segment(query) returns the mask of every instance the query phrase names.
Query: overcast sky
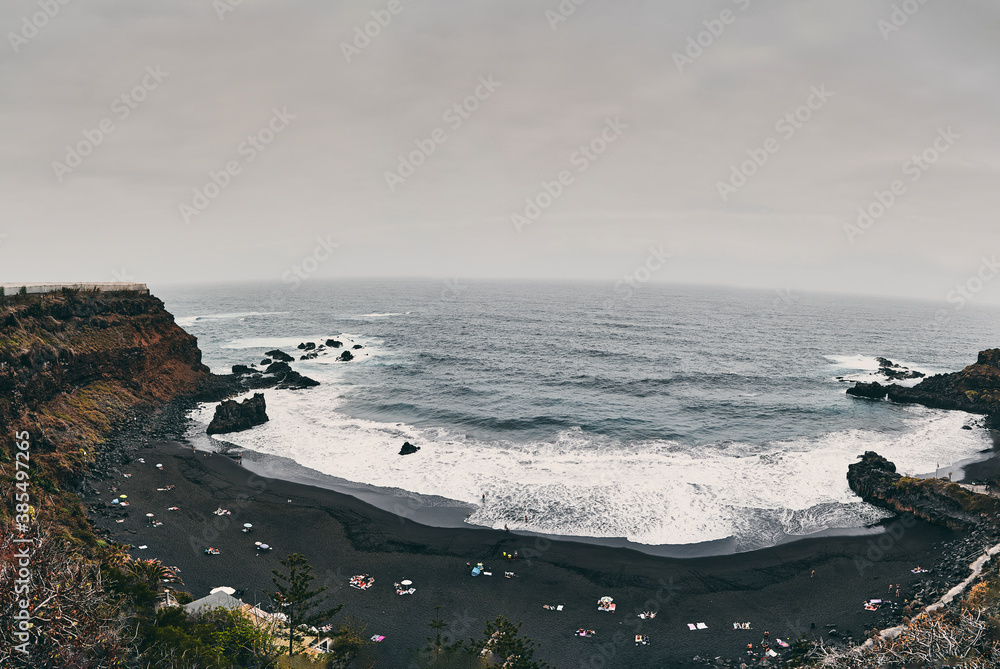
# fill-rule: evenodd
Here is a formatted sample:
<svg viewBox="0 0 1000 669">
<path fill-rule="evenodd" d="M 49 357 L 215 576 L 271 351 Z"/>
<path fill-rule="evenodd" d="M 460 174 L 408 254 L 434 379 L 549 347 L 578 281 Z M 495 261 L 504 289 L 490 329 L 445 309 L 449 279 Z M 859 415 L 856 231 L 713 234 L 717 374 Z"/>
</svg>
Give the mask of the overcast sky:
<svg viewBox="0 0 1000 669">
<path fill-rule="evenodd" d="M 404 276 L 622 279 L 646 264 L 657 281 L 900 295 L 943 301 L 960 284 L 974 288 L 978 303 L 1000 302 L 1000 281 L 981 265 L 1000 252 L 1000 6 L 986 0 L 903 2 L 860 0 L 766 2 L 762 0 L 585 0 L 580 6 L 555 0 L 325 2 L 320 0 L 5 0 L 0 7 L 0 272 L 4 281 L 133 279 L 150 283 L 239 280 L 277 281 L 295 266 L 319 277 Z M 858 207 L 880 213 L 876 191 L 888 203 L 883 215 L 858 226 Z M 399 161 L 417 151 L 412 175 Z"/>
</svg>

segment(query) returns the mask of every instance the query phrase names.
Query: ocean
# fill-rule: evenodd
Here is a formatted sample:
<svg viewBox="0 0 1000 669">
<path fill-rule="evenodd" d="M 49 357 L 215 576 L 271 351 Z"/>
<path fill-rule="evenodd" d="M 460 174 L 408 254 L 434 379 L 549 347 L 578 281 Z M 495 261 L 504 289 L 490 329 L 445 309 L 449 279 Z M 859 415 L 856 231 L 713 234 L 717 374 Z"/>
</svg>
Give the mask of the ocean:
<svg viewBox="0 0 1000 669">
<path fill-rule="evenodd" d="M 844 394 L 851 380 L 874 380 L 879 355 L 926 374 L 955 371 L 975 361 L 978 350 L 1000 345 L 1000 320 L 993 310 L 948 310 L 927 302 L 690 286 L 642 285 L 629 296 L 604 283 L 361 280 L 332 282 L 309 279 L 296 288 L 248 284 L 153 288 L 184 329 L 197 337 L 207 365 L 222 374 L 234 364 L 260 363 L 265 351 L 277 347 L 299 358 L 298 343 L 335 338 L 357 348 L 353 362 L 337 362 L 335 353 L 293 363 L 293 368 L 323 384 L 310 390 L 265 390 L 269 423 L 222 439 L 250 450 L 284 458 L 338 479 L 460 507 L 470 524 L 567 537 L 620 538 L 646 546 L 704 546 L 709 553 L 755 550 L 805 536 L 865 528 L 887 515 L 855 497 L 846 483 L 847 466 L 866 450 L 875 450 L 912 475 L 946 474 L 992 447 L 985 429 L 962 430 L 981 421 L 967 414 L 860 400 Z M 192 433 L 203 433 L 215 407 L 207 404 L 192 413 Z M 404 440 L 422 447 L 416 455 L 397 454 Z"/>
</svg>

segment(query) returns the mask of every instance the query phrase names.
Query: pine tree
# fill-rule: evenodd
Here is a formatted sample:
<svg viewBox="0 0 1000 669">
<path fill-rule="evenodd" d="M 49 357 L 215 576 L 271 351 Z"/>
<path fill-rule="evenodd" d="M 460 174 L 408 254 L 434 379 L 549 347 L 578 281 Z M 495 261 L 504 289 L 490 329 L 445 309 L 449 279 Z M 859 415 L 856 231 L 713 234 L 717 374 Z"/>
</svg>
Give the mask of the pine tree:
<svg viewBox="0 0 1000 669">
<path fill-rule="evenodd" d="M 286 617 L 288 632 L 289 656 L 294 656 L 294 642 L 301 641 L 303 634 L 299 631 L 299 627 L 319 627 L 325 624 L 342 609 L 342 605 L 318 611 L 313 611 L 320 603 L 315 599 L 327 589 L 326 585 L 311 591 L 309 586 L 315 577 L 310 573 L 312 568 L 305 557 L 295 552 L 279 562 L 287 569 L 287 574 L 276 570 L 272 571 L 276 592 L 268 594 Z"/>
<path fill-rule="evenodd" d="M 537 644 L 529 638 L 518 636 L 521 624 L 515 625 L 503 616 L 498 616 L 495 621 L 488 622 L 484 631 L 485 640 L 470 640 L 470 645 L 498 658 L 499 663 L 488 665 L 508 669 L 545 669 L 549 667 L 548 663 L 532 660 L 534 653 L 537 649 Z"/>
</svg>

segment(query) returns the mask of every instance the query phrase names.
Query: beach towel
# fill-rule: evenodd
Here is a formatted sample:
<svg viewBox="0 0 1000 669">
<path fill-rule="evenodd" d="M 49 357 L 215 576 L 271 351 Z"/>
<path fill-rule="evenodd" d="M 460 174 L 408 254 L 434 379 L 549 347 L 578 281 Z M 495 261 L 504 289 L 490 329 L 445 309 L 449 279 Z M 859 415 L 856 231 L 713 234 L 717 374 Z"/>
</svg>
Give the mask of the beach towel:
<svg viewBox="0 0 1000 669">
<path fill-rule="evenodd" d="M 699 623 L 697 623 L 697 629 L 701 630 L 702 629 L 707 629 L 708 627 L 705 623 L 701 622 Z"/>
<path fill-rule="evenodd" d="M 383 635 L 373 635 L 370 640 L 376 643 L 383 641 L 386 637 Z"/>
<path fill-rule="evenodd" d="M 141 550 L 147 549 L 149 547 L 146 545 L 140 545 L 138 548 Z"/>
<path fill-rule="evenodd" d="M 780 646 L 784 648 L 788 648 L 790 644 L 786 642 L 779 638 L 780 639 L 776 639 L 776 643 Z"/>
<path fill-rule="evenodd" d="M 778 654 L 772 649 L 769 649 L 766 654 L 771 657 L 777 657 Z"/>
<path fill-rule="evenodd" d="M 693 631 L 697 629 L 696 625 L 691 623 L 688 623 L 687 625 L 689 629 Z"/>
</svg>

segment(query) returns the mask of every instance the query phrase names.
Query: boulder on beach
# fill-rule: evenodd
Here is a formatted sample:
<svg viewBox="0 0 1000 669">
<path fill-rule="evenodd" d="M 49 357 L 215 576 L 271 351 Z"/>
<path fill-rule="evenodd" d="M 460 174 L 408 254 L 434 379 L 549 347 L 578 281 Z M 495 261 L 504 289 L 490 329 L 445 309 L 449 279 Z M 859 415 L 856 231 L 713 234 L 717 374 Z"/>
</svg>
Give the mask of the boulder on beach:
<svg viewBox="0 0 1000 669">
<path fill-rule="evenodd" d="M 253 374 L 259 371 L 243 365 L 232 365 L 232 372 L 234 375 L 241 376 L 249 374 Z"/>
<path fill-rule="evenodd" d="M 406 440 L 402 446 L 400 452 L 399 450 L 399 455 L 403 456 L 413 454 L 420 450 L 420 446 L 415 446 Z"/>
<path fill-rule="evenodd" d="M 350 361 L 354 359 L 353 353 L 352 355 L 350 351 L 346 350 L 341 353 L 341 354 L 337 359 L 341 361 Z"/>
<path fill-rule="evenodd" d="M 279 349 L 275 349 L 264 354 L 277 361 L 290 362 L 294 361 L 294 358 L 290 355 L 284 352 Z"/>
<path fill-rule="evenodd" d="M 333 339 L 326 339 L 326 346 L 333 348 L 339 348 L 343 345 L 340 341 Z"/>
<path fill-rule="evenodd" d="M 227 400 L 217 406 L 214 417 L 207 429 L 207 434 L 219 434 L 243 431 L 264 423 L 269 420 L 266 411 L 266 406 L 264 395 L 257 392 L 253 397 L 243 401 Z"/>
<path fill-rule="evenodd" d="M 352 348 L 355 350 L 358 350 L 363 348 L 363 346 L 359 344 L 355 344 Z"/>
<path fill-rule="evenodd" d="M 265 358 L 261 360 L 259 364 L 266 367 L 266 366 L 271 364 L 273 362 L 270 358 Z"/>
</svg>

